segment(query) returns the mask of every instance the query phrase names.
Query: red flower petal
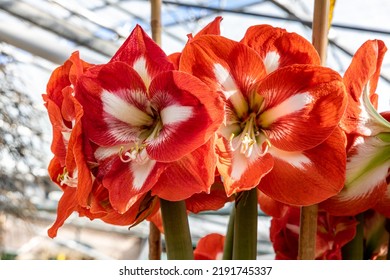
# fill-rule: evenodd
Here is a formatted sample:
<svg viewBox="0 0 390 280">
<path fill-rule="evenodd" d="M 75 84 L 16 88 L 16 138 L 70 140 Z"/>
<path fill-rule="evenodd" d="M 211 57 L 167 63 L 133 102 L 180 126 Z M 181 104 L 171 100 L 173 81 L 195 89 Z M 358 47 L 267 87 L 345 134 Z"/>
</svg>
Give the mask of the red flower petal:
<svg viewBox="0 0 390 280">
<path fill-rule="evenodd" d="M 318 53 L 310 42 L 296 33 L 288 33 L 285 29 L 273 27 L 269 25 L 256 25 L 248 28 L 244 38 L 240 41 L 243 43 L 254 49 L 260 56 L 264 63 L 268 73 L 282 67 L 294 64 L 311 64 L 320 65 L 320 59 Z"/>
<path fill-rule="evenodd" d="M 220 35 L 220 24 L 223 18 L 221 16 L 217 16 L 214 20 L 201 29 L 194 37 L 195 38 L 205 35 L 212 35 L 212 34 L 216 35 Z"/>
<path fill-rule="evenodd" d="M 198 38 L 199 36 L 215 34 L 213 35 L 220 35 L 220 22 L 222 21 L 222 17 L 218 16 L 213 21 L 208 24 L 194 36 L 192 36 L 192 34 L 187 35 L 190 41 L 194 38 Z M 179 51 L 168 56 L 168 59 L 172 62 L 175 67 L 176 70 L 179 69 L 181 54 Z"/>
<path fill-rule="evenodd" d="M 46 102 L 45 105 L 47 107 L 49 118 L 53 128 L 53 133 L 51 147 L 51 151 L 60 162 L 63 167 L 65 166 L 66 150 L 66 141 L 69 140 L 71 129 L 65 126 L 60 109 L 57 104 L 53 101 L 47 98 L 45 94 L 44 98 Z"/>
<path fill-rule="evenodd" d="M 289 206 L 285 204 L 275 200 L 265 194 L 261 191 L 259 191 L 258 194 L 258 202 L 261 210 L 267 215 L 277 218 L 279 218 L 286 214 L 286 212 L 289 208 Z"/>
<path fill-rule="evenodd" d="M 205 236 L 199 240 L 197 245 L 194 251 L 194 259 L 197 260 L 213 260 L 222 259 L 224 244 L 225 240 L 225 236 L 216 233 L 212 233 Z"/>
<path fill-rule="evenodd" d="M 210 193 L 205 193 L 205 192 L 193 195 L 189 198 L 185 200 L 187 210 L 193 213 L 198 213 L 202 211 L 215 211 L 222 208 L 227 202 L 235 200 L 233 195 L 229 199 L 226 194 L 225 189 L 221 181 L 217 180 L 211 185 Z"/>
<path fill-rule="evenodd" d="M 362 45 L 355 54 L 349 67 L 346 71 L 344 77 L 344 81 L 349 98 L 346 112 L 341 122 L 341 127 L 348 133 L 354 133 L 367 136 L 371 135 L 373 127 L 370 127 L 370 120 L 364 107 L 362 97 L 365 86 L 368 86 L 370 98 L 375 102 L 376 96 L 375 92 L 380 74 L 380 71 L 384 55 L 387 49 L 384 43 L 379 40 L 369 40 Z"/>
<path fill-rule="evenodd" d="M 163 51 L 143 30 L 138 24 L 132 32 L 113 57 L 112 56 L 111 62 L 117 61 L 121 61 L 126 63 L 130 66 L 135 69 L 142 78 L 146 86 L 148 86 L 153 78 L 160 73 L 174 69 L 173 65 L 169 60 Z"/>
<path fill-rule="evenodd" d="M 257 89 L 260 95 L 264 96 L 265 107 L 258 121 L 258 125 L 263 128 L 264 132 L 275 147 L 286 151 L 298 151 L 312 148 L 320 143 L 329 136 L 337 125 L 345 110 L 347 100 L 342 80 L 338 73 L 328 68 L 318 66 L 302 65 L 293 65 L 275 71 L 264 79 Z"/>
<path fill-rule="evenodd" d="M 374 209 L 380 213 L 388 218 L 390 218 L 390 188 L 388 184 L 387 187 L 387 188 L 385 193 L 383 197 L 379 199 L 378 203 L 373 207 Z"/>
<path fill-rule="evenodd" d="M 228 196 L 245 190 L 249 190 L 256 186 L 264 176 L 272 170 L 274 162 L 271 155 L 267 153 L 262 156 L 258 156 L 259 153 L 255 151 L 248 157 L 241 153 L 240 150 L 232 151 L 229 142 L 224 138 L 219 138 L 217 144 L 217 152 L 219 159 L 217 162 L 217 168 L 222 177 L 226 192 Z M 255 144 L 254 149 L 259 149 Z"/>
<path fill-rule="evenodd" d="M 68 187 L 64 189 L 64 192 L 59 202 L 57 210 L 57 217 L 54 223 L 50 228 L 48 231 L 48 236 L 52 238 L 56 237 L 58 229 L 62 226 L 67 218 L 77 209 L 76 188 Z"/>
<path fill-rule="evenodd" d="M 155 184 L 161 174 L 167 166 L 167 164 L 154 161 L 149 159 L 142 163 L 138 163 L 134 161 L 126 163 L 122 162 L 120 158 L 114 155 L 113 159 L 107 159 L 107 162 L 101 163 L 101 169 L 108 168 L 108 171 L 102 170 L 98 177 L 103 177 L 103 185 L 108 189 L 109 193 L 110 202 L 113 208 L 118 212 L 122 214 L 129 210 L 137 201 L 139 197 L 148 192 Z"/>
<path fill-rule="evenodd" d="M 329 138 L 315 148 L 301 152 L 285 152 L 274 148 L 270 148 L 270 152 L 274 159 L 274 167 L 260 182 L 258 188 L 267 195 L 276 200 L 286 204 L 301 206 L 315 204 L 337 194 L 343 188 L 345 177 L 345 167 L 346 157 L 344 145 L 345 141 L 340 129 L 336 129 Z"/>
<path fill-rule="evenodd" d="M 178 52 L 168 55 L 168 58 L 173 65 L 174 65 L 174 69 L 177 70 L 179 69 L 179 66 L 181 57 L 181 53 L 179 52 Z"/>
<path fill-rule="evenodd" d="M 161 233 L 164 233 L 164 231 L 162 217 L 161 212 L 161 208 L 159 208 L 154 214 L 149 216 L 147 219 L 147 220 L 151 222 L 158 228 Z"/>
<path fill-rule="evenodd" d="M 194 194 L 202 192 L 209 193 L 212 184 L 214 180 L 214 175 L 216 163 L 216 157 L 214 151 L 214 142 L 212 138 L 205 144 L 194 151 L 190 154 L 177 161 L 170 164 L 163 174 L 159 177 L 158 182 L 153 188 L 151 195 L 155 195 L 163 199 L 171 201 L 180 201 L 188 198 Z"/>
</svg>

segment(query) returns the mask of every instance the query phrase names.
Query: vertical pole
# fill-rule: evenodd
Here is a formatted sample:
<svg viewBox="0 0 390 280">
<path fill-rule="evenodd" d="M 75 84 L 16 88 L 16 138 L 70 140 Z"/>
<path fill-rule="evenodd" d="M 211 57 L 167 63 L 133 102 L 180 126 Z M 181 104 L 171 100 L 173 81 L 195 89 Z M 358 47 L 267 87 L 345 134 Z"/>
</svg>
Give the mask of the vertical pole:
<svg viewBox="0 0 390 280">
<path fill-rule="evenodd" d="M 328 37 L 329 15 L 329 8 L 330 4 L 329 0 L 315 0 L 314 9 L 313 21 L 312 32 L 312 41 L 313 45 L 319 54 L 321 59 L 321 64 L 325 66 L 326 62 L 327 55 Z"/>
<path fill-rule="evenodd" d="M 305 206 L 301 208 L 300 225 L 299 245 L 298 254 L 298 259 L 307 260 L 314 260 L 315 258 L 317 223 L 318 209 L 318 205 L 312 205 L 310 206 Z M 329 11 L 329 7 L 330 3 L 329 0 L 315 0 L 314 6 L 312 42 L 321 59 L 321 64 L 325 65 L 326 63 L 328 39 Z"/>
<path fill-rule="evenodd" d="M 151 0 L 151 23 L 152 37 L 155 42 L 159 45 L 161 45 L 161 0 Z"/>
<path fill-rule="evenodd" d="M 161 0 L 151 0 L 151 21 L 152 39 L 159 45 L 161 45 Z M 158 228 L 150 221 L 149 232 L 149 236 L 148 240 L 149 244 L 149 260 L 157 260 L 161 259 L 161 234 Z"/>
</svg>

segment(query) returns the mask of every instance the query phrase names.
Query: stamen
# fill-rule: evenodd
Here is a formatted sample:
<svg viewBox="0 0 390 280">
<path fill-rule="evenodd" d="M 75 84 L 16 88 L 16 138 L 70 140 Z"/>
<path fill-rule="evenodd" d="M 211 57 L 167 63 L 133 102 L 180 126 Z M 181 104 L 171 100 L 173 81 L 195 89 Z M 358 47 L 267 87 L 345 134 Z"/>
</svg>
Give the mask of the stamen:
<svg viewBox="0 0 390 280">
<path fill-rule="evenodd" d="M 243 155 L 244 153 L 246 157 L 250 157 L 251 154 L 253 150 L 253 146 L 256 142 L 257 141 L 253 139 L 248 135 L 250 134 L 246 133 L 245 134 L 241 142 L 241 147 L 240 151 Z"/>
<path fill-rule="evenodd" d="M 258 156 L 262 156 L 266 154 L 271 146 L 270 141 L 266 137 L 262 137 L 258 138 L 257 137 L 261 136 L 261 131 L 259 131 L 255 123 L 256 114 L 252 113 L 245 121 L 243 124 L 244 127 L 240 134 L 238 139 L 235 139 L 236 134 L 232 133 L 229 140 L 230 147 L 232 151 L 236 151 L 239 147 L 241 153 L 248 158 L 252 155 L 253 151 L 255 150 Z M 260 149 L 254 149 L 256 143 Z"/>
<path fill-rule="evenodd" d="M 266 137 L 265 142 L 264 140 L 262 147 L 265 143 L 266 145 L 264 149 L 259 155 L 259 156 L 263 156 L 267 153 L 268 153 L 269 148 L 273 146 L 272 145 L 268 139 Z"/>
<path fill-rule="evenodd" d="M 139 143 L 135 143 L 135 145 L 128 151 L 124 152 L 124 148 L 122 145 L 119 151 L 119 157 L 122 162 L 127 163 L 132 161 L 136 161 L 139 163 L 140 163 L 144 162 L 147 158 L 146 153 L 142 150 L 144 150 L 146 146 L 145 144 L 139 145 L 137 144 Z"/>
<path fill-rule="evenodd" d="M 77 175 L 77 171 L 76 169 L 73 173 L 73 177 L 69 176 L 69 172 L 68 172 L 66 167 L 64 167 L 63 172 L 63 173 L 58 175 L 57 177 L 57 181 L 59 182 L 61 186 L 65 185 L 71 187 L 77 187 L 78 181 Z"/>
</svg>

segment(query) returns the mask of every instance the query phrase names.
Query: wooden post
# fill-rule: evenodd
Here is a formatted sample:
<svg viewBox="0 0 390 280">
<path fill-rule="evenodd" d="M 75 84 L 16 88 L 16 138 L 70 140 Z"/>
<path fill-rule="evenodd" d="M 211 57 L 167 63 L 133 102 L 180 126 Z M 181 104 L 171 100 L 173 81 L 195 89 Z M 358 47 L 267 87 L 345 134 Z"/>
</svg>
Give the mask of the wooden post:
<svg viewBox="0 0 390 280">
<path fill-rule="evenodd" d="M 310 206 L 305 206 L 301 208 L 300 225 L 299 245 L 298 254 L 298 259 L 305 260 L 314 260 L 315 258 L 317 223 L 318 209 L 318 205 L 312 205 Z M 315 0 L 314 8 L 312 34 L 312 42 L 320 56 L 322 65 L 326 64 L 328 37 L 329 13 L 329 7 L 330 3 L 329 0 Z"/>
<path fill-rule="evenodd" d="M 161 45 L 161 0 L 151 0 L 151 21 L 152 39 L 159 45 Z M 149 236 L 148 240 L 149 244 L 149 260 L 157 260 L 161 259 L 161 234 L 158 228 L 150 221 L 149 232 Z"/>
<path fill-rule="evenodd" d="M 161 45 L 161 0 L 151 0 L 151 21 L 152 37 L 155 42 L 159 45 Z"/>
<path fill-rule="evenodd" d="M 321 59 L 321 63 L 324 67 L 326 64 L 327 53 L 328 39 L 329 14 L 329 7 L 330 3 L 329 0 L 315 0 L 312 31 L 312 41 L 313 45 L 319 54 Z"/>
</svg>

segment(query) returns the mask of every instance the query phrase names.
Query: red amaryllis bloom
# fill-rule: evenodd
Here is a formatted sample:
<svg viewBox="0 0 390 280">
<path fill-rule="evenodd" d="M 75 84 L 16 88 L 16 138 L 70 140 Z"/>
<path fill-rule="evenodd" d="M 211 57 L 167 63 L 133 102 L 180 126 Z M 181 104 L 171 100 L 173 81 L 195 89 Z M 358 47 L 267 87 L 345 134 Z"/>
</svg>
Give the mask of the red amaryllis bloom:
<svg viewBox="0 0 390 280">
<path fill-rule="evenodd" d="M 81 120 L 84 113 L 83 108 L 74 96 L 74 86 L 79 76 L 92 65 L 81 60 L 76 52 L 61 66 L 54 71 L 51 76 L 47 86 L 47 93 L 43 97 L 53 129 L 53 139 L 51 147 L 54 156 L 50 163 L 48 170 L 51 178 L 55 183 L 59 185 L 64 192 L 60 200 L 57 211 L 57 218 L 53 225 L 49 231 L 49 236 L 54 237 L 58 229 L 76 208 L 89 207 L 89 200 L 93 182 L 93 177 L 90 170 L 92 166 L 91 157 L 85 150 L 88 150 L 88 142 L 85 141 Z"/>
<path fill-rule="evenodd" d="M 381 65 L 386 48 L 383 42 L 375 40 L 365 42 L 354 55 L 350 66 L 345 73 L 344 80 L 349 96 L 349 101 L 346 113 L 340 124 L 347 134 L 349 141 L 347 155 L 346 178 L 345 186 L 339 194 L 322 203 L 322 207 L 333 215 L 355 215 L 375 206 L 385 196 L 387 188 L 386 178 L 390 167 L 390 114 L 379 114 L 376 109 L 377 97 L 375 92 Z M 384 210 L 385 204 L 380 208 Z"/>
<path fill-rule="evenodd" d="M 99 177 L 104 185 L 109 191 L 111 205 L 120 213 L 124 213 L 131 207 L 134 197 L 149 192 L 171 163 L 176 162 L 203 145 L 211 138 L 222 120 L 222 104 L 205 83 L 187 73 L 172 71 L 173 67 L 164 53 L 138 26 L 109 63 L 91 68 L 80 78 L 76 87 L 76 96 L 84 108 L 83 124 L 90 140 L 98 146 L 94 154 L 99 164 Z M 202 192 L 201 188 L 191 192 L 176 192 L 177 187 L 170 184 L 171 192 L 164 190 L 163 198 L 170 200 L 181 200 L 196 192 Z M 181 175 L 172 172 L 170 176 L 176 176 L 179 181 Z M 156 190 L 155 194 L 162 192 Z"/>
<path fill-rule="evenodd" d="M 316 250 L 315 259 L 342 259 L 341 252 L 341 248 L 350 241 L 352 240 L 356 232 L 357 221 L 352 217 L 334 217 L 325 212 L 319 212 L 317 223 Z M 297 259 L 298 253 L 299 228 L 300 216 L 300 208 L 296 207 L 290 207 L 283 216 L 279 218 L 272 218 L 270 230 L 270 238 L 276 254 L 275 258 L 277 259 L 288 260 Z"/>
<path fill-rule="evenodd" d="M 63 189 L 70 187 L 77 187 L 77 197 L 79 205 L 87 206 L 88 195 L 92 186 L 92 180 L 87 163 L 87 159 L 84 152 L 84 146 L 83 131 L 81 121 L 84 112 L 80 104 L 74 97 L 74 85 L 83 71 L 91 66 L 79 58 L 78 53 L 74 53 L 63 65 L 59 67 L 52 73 L 47 86 L 47 93 L 43 97 L 53 129 L 53 139 L 51 149 L 54 155 L 49 167 L 49 174 L 53 181 Z"/>
<path fill-rule="evenodd" d="M 216 233 L 212 233 L 205 236 L 200 239 L 194 251 L 194 259 L 197 260 L 222 260 L 225 238 L 225 236 Z"/>
<path fill-rule="evenodd" d="M 219 36 L 205 35 L 189 42 L 183 51 L 180 63 L 180 70 L 188 72 L 198 77 L 220 93 L 225 102 L 225 120 L 218 132 L 217 149 L 218 158 L 217 165 L 228 195 L 253 188 L 258 185 L 261 190 L 272 197 L 285 203 L 303 205 L 319 202 L 337 193 L 343 185 L 344 179 L 343 163 L 345 156 L 343 135 L 337 132 L 333 133 L 344 111 L 346 103 L 345 90 L 340 76 L 330 69 L 312 65 L 293 65 L 281 68 L 268 75 L 262 59 L 254 50 L 240 43 Z M 272 173 L 277 174 L 271 184 L 261 184 L 263 180 Z M 323 142 L 332 134 L 332 139 L 327 143 Z M 334 153 L 336 147 L 336 153 L 332 158 L 326 155 Z M 321 148 L 317 148 L 321 143 L 325 143 Z M 307 190 L 312 190 L 309 196 Z"/>
</svg>

